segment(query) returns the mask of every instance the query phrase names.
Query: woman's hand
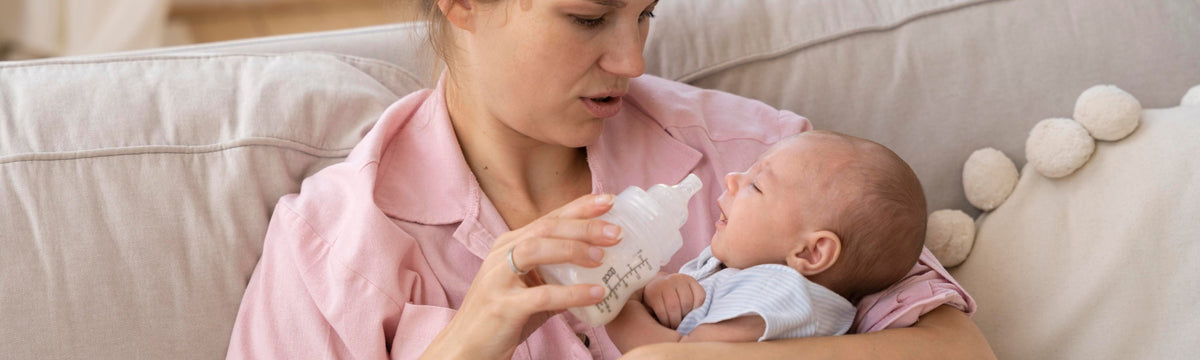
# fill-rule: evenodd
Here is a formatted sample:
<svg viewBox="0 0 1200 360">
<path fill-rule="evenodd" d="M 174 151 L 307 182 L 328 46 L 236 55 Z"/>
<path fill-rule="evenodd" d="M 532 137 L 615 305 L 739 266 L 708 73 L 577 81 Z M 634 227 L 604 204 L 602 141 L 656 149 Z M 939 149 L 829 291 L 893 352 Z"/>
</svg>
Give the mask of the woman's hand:
<svg viewBox="0 0 1200 360">
<path fill-rule="evenodd" d="M 475 277 L 460 307 L 451 321 L 438 335 L 424 354 L 423 358 L 510 358 L 517 346 L 555 312 L 569 308 L 596 304 L 604 297 L 604 290 L 602 286 L 583 284 L 566 286 L 543 284 L 535 269 L 541 265 L 570 263 L 586 267 L 600 266 L 605 247 L 614 245 L 619 241 L 620 227 L 593 218 L 611 209 L 614 197 L 609 194 L 583 196 L 521 228 L 513 230 L 498 237 Z"/>
<path fill-rule="evenodd" d="M 677 329 L 683 319 L 691 310 L 703 305 L 706 296 L 703 288 L 696 279 L 688 275 L 676 273 L 656 278 L 645 287 L 642 302 L 652 310 L 659 323 L 671 329 Z"/>
</svg>

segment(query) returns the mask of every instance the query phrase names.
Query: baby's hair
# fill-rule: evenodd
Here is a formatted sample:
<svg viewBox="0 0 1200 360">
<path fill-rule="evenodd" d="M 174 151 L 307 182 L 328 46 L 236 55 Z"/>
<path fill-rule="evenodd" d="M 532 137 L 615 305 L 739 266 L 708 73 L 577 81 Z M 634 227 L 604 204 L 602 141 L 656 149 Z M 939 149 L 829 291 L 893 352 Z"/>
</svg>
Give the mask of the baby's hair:
<svg viewBox="0 0 1200 360">
<path fill-rule="evenodd" d="M 844 286 L 838 286 L 839 293 L 854 302 L 867 295 L 881 291 L 902 278 L 915 264 L 922 250 L 926 228 L 926 202 L 920 182 L 915 173 L 901 157 L 883 145 L 864 139 L 831 132 L 822 132 L 848 141 L 854 152 L 854 159 L 844 169 L 844 176 L 837 187 L 857 187 L 859 191 L 848 189 L 835 192 L 841 194 L 854 194 L 840 202 L 842 206 L 833 212 L 829 222 L 842 241 L 842 253 L 835 265 L 837 277 Z"/>
</svg>

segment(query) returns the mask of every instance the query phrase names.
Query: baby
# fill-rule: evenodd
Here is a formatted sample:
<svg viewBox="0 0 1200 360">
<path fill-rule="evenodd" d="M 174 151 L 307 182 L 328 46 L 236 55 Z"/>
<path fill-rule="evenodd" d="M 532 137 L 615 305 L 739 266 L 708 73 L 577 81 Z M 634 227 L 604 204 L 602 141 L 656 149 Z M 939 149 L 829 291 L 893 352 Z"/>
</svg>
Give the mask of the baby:
<svg viewBox="0 0 1200 360">
<path fill-rule="evenodd" d="M 658 277 L 645 287 L 640 299 L 637 294 L 607 327 L 608 335 L 622 352 L 650 343 L 692 341 L 761 341 L 770 339 L 844 334 L 850 328 L 856 312 L 855 303 L 866 295 L 880 291 L 902 278 L 915 264 L 922 249 L 926 222 L 926 206 L 922 188 L 914 172 L 898 155 L 881 145 L 867 140 L 827 131 L 810 131 L 784 139 L 767 150 L 746 172 L 728 174 L 725 179 L 726 192 L 717 200 L 721 213 L 710 247 L 681 268 L 680 273 Z"/>
</svg>

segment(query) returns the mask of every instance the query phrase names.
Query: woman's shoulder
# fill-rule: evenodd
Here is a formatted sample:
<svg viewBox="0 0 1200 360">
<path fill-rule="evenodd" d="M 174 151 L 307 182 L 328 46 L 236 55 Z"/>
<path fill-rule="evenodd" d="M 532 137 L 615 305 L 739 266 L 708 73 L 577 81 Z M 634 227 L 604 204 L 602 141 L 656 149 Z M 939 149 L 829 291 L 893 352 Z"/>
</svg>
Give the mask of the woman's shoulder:
<svg viewBox="0 0 1200 360">
<path fill-rule="evenodd" d="M 688 84 L 648 75 L 631 80 L 628 97 L 633 108 L 668 129 L 679 129 L 692 128 L 703 130 L 709 139 L 714 141 L 737 140 L 754 140 L 764 143 L 773 143 L 785 136 L 811 129 L 811 125 L 807 119 L 789 111 L 777 109 L 761 101 L 717 90 L 705 89 Z"/>
<path fill-rule="evenodd" d="M 317 171 L 303 180 L 299 192 L 281 199 L 279 203 L 287 207 L 291 212 L 318 228 L 338 228 L 345 224 L 354 224 L 365 216 L 373 216 L 381 211 L 377 197 L 379 191 L 395 191 L 401 182 L 379 178 L 394 175 L 395 171 L 387 171 L 381 164 L 402 156 L 387 156 L 391 153 L 406 153 L 431 147 L 431 136 L 420 136 L 409 133 L 418 132 L 425 133 L 431 117 L 419 115 L 435 97 L 430 96 L 431 90 L 425 89 L 409 94 L 395 102 L 384 111 L 376 122 L 344 158 Z M 408 129 L 413 127 L 424 127 L 420 130 Z M 405 168 L 398 172 L 412 172 Z M 425 158 L 427 154 L 412 157 Z"/>
</svg>

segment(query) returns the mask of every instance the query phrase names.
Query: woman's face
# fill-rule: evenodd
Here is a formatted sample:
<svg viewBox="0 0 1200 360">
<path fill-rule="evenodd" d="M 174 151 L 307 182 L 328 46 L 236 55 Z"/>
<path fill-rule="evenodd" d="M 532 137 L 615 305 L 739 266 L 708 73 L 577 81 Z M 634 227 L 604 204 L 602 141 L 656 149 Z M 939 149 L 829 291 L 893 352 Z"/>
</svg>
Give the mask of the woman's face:
<svg viewBox="0 0 1200 360">
<path fill-rule="evenodd" d="M 477 12 L 471 30 L 460 32 L 453 76 L 463 92 L 459 105 L 472 107 L 470 114 L 495 119 L 514 135 L 541 143 L 580 148 L 592 144 L 602 132 L 604 119 L 615 115 L 619 109 L 630 79 L 644 74 L 645 65 L 642 53 L 656 0 L 503 0 L 494 4 L 472 4 Z"/>
</svg>

